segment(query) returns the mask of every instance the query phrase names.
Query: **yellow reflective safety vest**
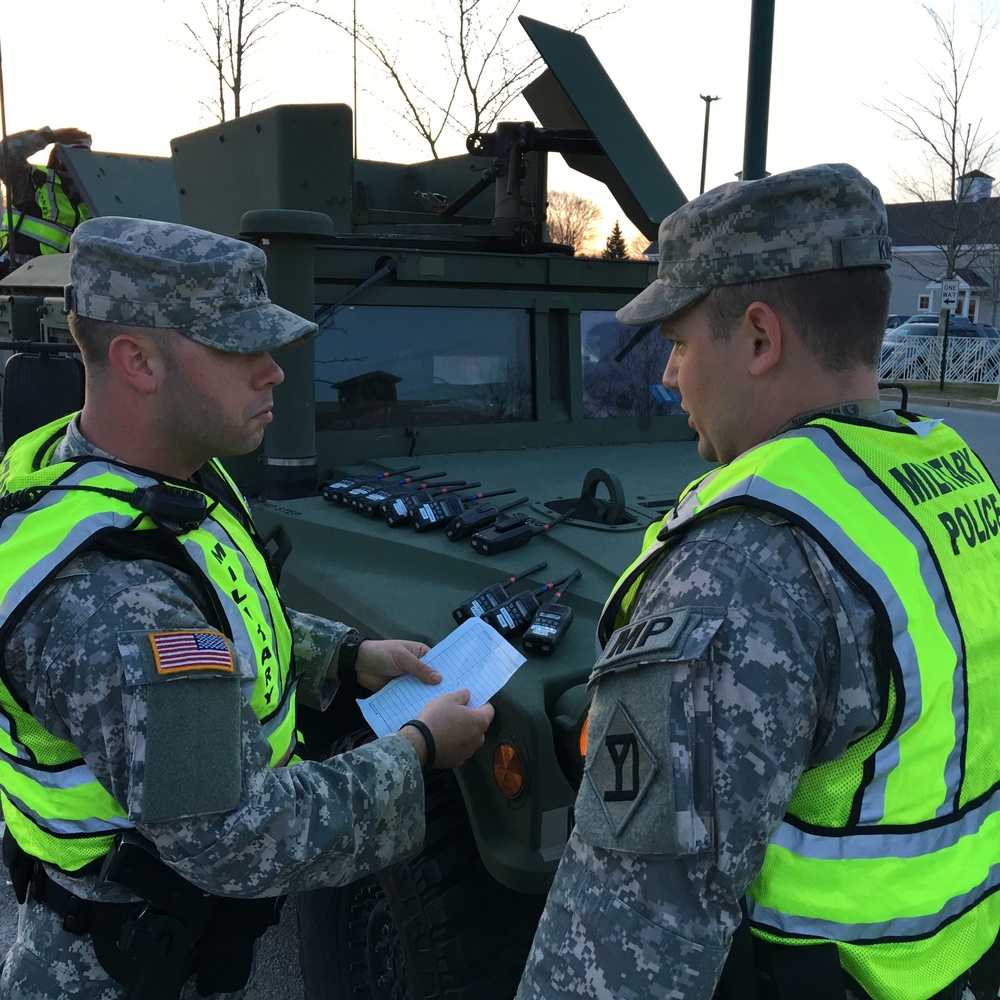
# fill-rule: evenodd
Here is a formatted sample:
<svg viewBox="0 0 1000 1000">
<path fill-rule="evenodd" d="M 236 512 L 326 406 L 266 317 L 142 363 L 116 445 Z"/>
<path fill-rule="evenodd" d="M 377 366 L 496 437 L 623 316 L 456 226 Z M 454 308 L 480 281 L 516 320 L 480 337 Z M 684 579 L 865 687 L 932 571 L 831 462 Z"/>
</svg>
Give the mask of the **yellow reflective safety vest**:
<svg viewBox="0 0 1000 1000">
<path fill-rule="evenodd" d="M 238 490 L 218 463 L 212 463 L 212 474 L 229 489 L 227 502 L 245 511 L 245 520 L 189 483 L 170 484 L 185 489 L 188 500 L 204 497 L 203 520 L 181 524 L 162 513 L 163 481 L 156 476 L 95 457 L 49 464 L 71 418 L 64 417 L 19 439 L 5 455 L 0 474 L 0 657 L 13 630 L 41 591 L 73 555 L 111 543 L 117 552 L 161 559 L 192 574 L 216 620 L 209 620 L 254 667 L 253 675 L 243 679 L 243 693 L 259 719 L 270 748 L 272 768 L 289 759 L 295 746 L 295 681 L 290 624 L 271 575 L 263 541 L 257 535 Z M 77 871 L 110 851 L 115 833 L 132 826 L 119 803 L 104 790 L 72 744 L 51 735 L 34 719 L 21 699 L 8 687 L 6 670 L 0 661 L 0 800 L 7 826 L 23 851 L 68 871 Z"/>
<path fill-rule="evenodd" d="M 643 579 L 680 535 L 706 515 L 737 505 L 775 511 L 810 535 L 872 602 L 881 636 L 879 663 L 884 700 L 881 723 L 840 758 L 805 771 L 747 898 L 753 933 L 772 941 L 801 946 L 831 941 L 837 944 L 841 966 L 875 1000 L 924 1000 L 952 983 L 984 955 L 1000 929 L 1000 592 L 1000 490 L 980 460 L 953 430 L 939 421 L 900 417 L 897 428 L 844 418 L 821 417 L 762 444 L 690 485 L 665 520 L 648 529 L 643 553 L 619 580 L 602 616 L 598 638 L 605 645 L 614 630 L 626 624 Z"/>
<path fill-rule="evenodd" d="M 14 245 L 16 253 L 29 253 L 34 256 L 68 251 L 72 232 L 79 223 L 92 217 L 89 208 L 82 202 L 75 203 L 67 194 L 60 178 L 54 169 L 31 165 L 31 175 L 38 212 L 22 211 L 13 205 L 9 213 L 5 207 L 0 220 L 0 255 L 6 253 L 8 242 L 8 225 L 13 219 Z"/>
</svg>

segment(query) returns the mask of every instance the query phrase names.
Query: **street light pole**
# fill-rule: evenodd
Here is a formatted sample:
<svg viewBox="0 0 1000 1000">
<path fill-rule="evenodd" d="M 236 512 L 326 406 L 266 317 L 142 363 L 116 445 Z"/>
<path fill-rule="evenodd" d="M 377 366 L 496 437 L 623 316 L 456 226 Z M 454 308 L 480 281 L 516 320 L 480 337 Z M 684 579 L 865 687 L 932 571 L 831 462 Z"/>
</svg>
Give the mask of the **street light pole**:
<svg viewBox="0 0 1000 1000">
<path fill-rule="evenodd" d="M 752 4 L 750 28 L 750 50 L 748 72 L 746 116 L 742 180 L 760 179 L 766 176 L 766 157 L 775 0 L 753 0 Z"/>
<path fill-rule="evenodd" d="M 719 100 L 718 96 L 709 96 L 702 94 L 701 98 L 706 102 L 705 109 L 703 148 L 701 169 L 700 188 L 699 193 L 704 193 L 705 187 L 706 169 L 710 108 L 711 102 Z"/>
</svg>

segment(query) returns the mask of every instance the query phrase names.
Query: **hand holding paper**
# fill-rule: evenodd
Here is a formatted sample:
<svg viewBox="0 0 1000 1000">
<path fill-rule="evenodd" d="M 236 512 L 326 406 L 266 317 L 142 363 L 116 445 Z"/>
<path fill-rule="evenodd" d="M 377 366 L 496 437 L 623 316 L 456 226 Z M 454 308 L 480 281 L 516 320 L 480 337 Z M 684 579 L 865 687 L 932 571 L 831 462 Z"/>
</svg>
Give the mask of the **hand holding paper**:
<svg viewBox="0 0 1000 1000">
<path fill-rule="evenodd" d="M 365 718 L 377 736 L 384 736 L 396 731 L 404 722 L 415 717 L 428 702 L 443 694 L 466 688 L 471 691 L 470 706 L 477 707 L 486 703 L 507 681 L 525 660 L 524 656 L 493 629 L 479 618 L 470 618 L 431 649 L 422 659 L 443 675 L 441 684 L 429 686 L 409 675 L 398 677 L 370 697 L 358 702 Z"/>
</svg>

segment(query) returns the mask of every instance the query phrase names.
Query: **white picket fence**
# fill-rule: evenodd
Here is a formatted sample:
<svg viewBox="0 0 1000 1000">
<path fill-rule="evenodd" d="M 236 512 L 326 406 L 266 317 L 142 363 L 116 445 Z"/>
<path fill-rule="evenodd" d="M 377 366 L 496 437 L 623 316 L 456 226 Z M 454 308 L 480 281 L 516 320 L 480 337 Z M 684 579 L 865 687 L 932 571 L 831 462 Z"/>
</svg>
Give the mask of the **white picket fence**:
<svg viewBox="0 0 1000 1000">
<path fill-rule="evenodd" d="M 940 379 L 943 339 L 939 337 L 907 337 L 898 341 L 883 343 L 879 367 L 879 379 L 886 380 L 936 381 Z M 944 377 L 946 382 L 997 384 L 1000 380 L 1000 340 L 949 335 L 948 339 L 947 364 Z"/>
</svg>

